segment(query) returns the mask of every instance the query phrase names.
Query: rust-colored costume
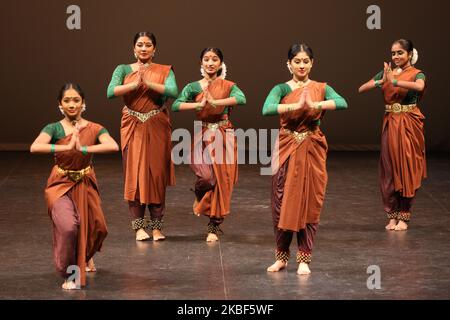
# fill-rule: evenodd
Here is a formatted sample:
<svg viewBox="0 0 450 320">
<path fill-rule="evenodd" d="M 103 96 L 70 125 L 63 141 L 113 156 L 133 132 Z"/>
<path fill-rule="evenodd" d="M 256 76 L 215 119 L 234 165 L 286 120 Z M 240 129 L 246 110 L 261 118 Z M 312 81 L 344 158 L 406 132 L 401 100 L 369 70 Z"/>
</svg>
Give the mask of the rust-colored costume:
<svg viewBox="0 0 450 320">
<path fill-rule="evenodd" d="M 426 166 L 424 132 L 424 117 L 417 105 L 407 112 L 386 112 L 384 116 L 382 129 L 380 167 L 380 184 L 385 210 L 390 218 L 398 218 L 405 221 L 409 220 L 412 201 L 417 191 L 420 187 L 423 179 L 427 177 Z M 397 105 L 409 103 L 415 104 L 416 101 L 405 101 L 409 90 L 404 88 L 396 87 L 391 83 L 385 83 L 382 88 L 384 99 L 386 105 Z M 421 71 L 411 66 L 399 75 L 394 73 L 394 79 L 413 82 Z M 391 215 L 399 215 L 394 217 Z M 417 100 L 422 96 L 420 95 Z"/>
<path fill-rule="evenodd" d="M 196 114 L 197 119 L 202 121 L 203 124 L 201 132 L 194 136 L 192 160 L 191 167 L 197 177 L 197 181 L 195 187 L 196 196 L 198 201 L 194 208 L 194 212 L 208 216 L 217 220 L 220 220 L 230 213 L 230 205 L 233 188 L 237 181 L 238 176 L 237 155 L 237 144 L 233 126 L 227 115 L 222 114 L 226 106 L 213 107 L 208 105 Z M 224 99 L 229 97 L 231 89 L 234 83 L 220 78 L 213 81 L 209 86 L 209 91 L 214 99 Z M 195 96 L 195 101 L 200 102 L 203 97 L 203 92 Z M 211 161 L 209 163 L 202 158 L 204 153 Z M 216 143 L 217 138 L 221 140 L 220 144 Z M 214 123 L 220 123 L 215 126 Z"/>
<path fill-rule="evenodd" d="M 125 177 L 124 198 L 129 201 L 138 201 L 142 204 L 163 204 L 165 200 L 166 186 L 175 185 L 174 167 L 171 158 L 171 124 L 167 110 L 161 103 L 161 95 L 152 90 L 140 88 L 124 96 L 125 107 L 122 112 L 121 129 L 121 146 L 124 159 L 124 171 Z M 172 67 L 153 63 L 144 72 L 143 78 L 155 83 L 163 84 Z M 142 113 L 147 113 L 153 110 L 162 110 L 143 122 L 128 112 L 126 108 Z M 124 84 L 135 81 L 138 76 L 138 70 L 127 75 L 124 80 Z"/>
<path fill-rule="evenodd" d="M 295 231 L 297 235 L 297 262 L 310 263 L 311 261 L 314 238 L 317 231 L 327 183 L 326 161 L 328 148 L 326 139 L 319 126 L 325 111 L 305 107 L 296 110 L 285 112 L 280 115 L 280 131 L 272 158 L 272 215 L 277 247 L 276 254 L 276 259 L 285 262 L 289 260 L 290 252 L 289 248 Z M 298 104 L 304 88 L 308 88 L 311 101 L 320 102 L 327 100 L 333 100 L 337 109 L 344 109 L 348 107 L 346 101 L 325 83 L 310 81 L 304 87 L 293 89 L 286 83 L 280 84 L 274 87 L 266 100 L 263 110 L 263 115 L 271 115 L 278 114 L 278 104 Z"/>
<path fill-rule="evenodd" d="M 303 108 L 292 112 L 285 113 L 280 116 L 280 132 L 272 162 L 275 180 L 279 167 L 288 166 L 285 170 L 286 178 L 281 190 L 273 189 L 273 197 L 278 197 L 278 193 L 282 192 L 283 196 L 279 209 L 279 222 L 277 228 L 283 230 L 298 231 L 305 228 L 306 224 L 318 223 L 320 219 L 320 214 L 323 203 L 327 181 L 326 160 L 328 146 L 324 135 L 316 123 L 322 118 L 324 111 L 320 112 L 312 109 Z M 326 84 L 312 81 L 308 86 L 313 101 L 324 101 Z M 293 91 L 282 99 L 281 104 L 297 103 L 303 90 L 299 88 Z"/>
<path fill-rule="evenodd" d="M 95 253 L 101 249 L 103 241 L 107 234 L 106 222 L 103 213 L 95 174 L 92 164 L 92 154 L 83 155 L 81 152 L 74 150 L 55 153 L 55 164 L 48 179 L 45 191 L 45 196 L 50 216 L 54 224 L 54 256 L 58 271 L 62 276 L 67 277 L 66 270 L 69 265 L 75 263 L 80 267 L 81 285 L 85 285 L 86 281 L 85 272 L 86 263 Z M 95 145 L 99 134 L 103 127 L 90 121 L 87 126 L 80 130 L 80 141 L 82 145 Z M 66 175 L 62 174 L 58 168 L 65 170 L 81 170 L 90 166 L 88 172 L 77 182 L 73 181 Z M 70 142 L 71 134 L 55 142 L 64 146 Z M 72 248 L 73 254 L 64 248 Z"/>
</svg>

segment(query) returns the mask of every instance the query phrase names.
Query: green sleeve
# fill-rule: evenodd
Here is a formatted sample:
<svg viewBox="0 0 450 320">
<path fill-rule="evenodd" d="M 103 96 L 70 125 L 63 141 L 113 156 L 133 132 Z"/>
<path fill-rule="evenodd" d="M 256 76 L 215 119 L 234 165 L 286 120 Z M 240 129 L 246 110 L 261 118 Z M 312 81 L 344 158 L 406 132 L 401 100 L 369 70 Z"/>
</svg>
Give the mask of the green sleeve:
<svg viewBox="0 0 450 320">
<path fill-rule="evenodd" d="M 230 96 L 231 97 L 235 97 L 238 105 L 245 105 L 246 103 L 246 98 L 244 94 L 236 84 L 234 84 L 231 89 Z"/>
<path fill-rule="evenodd" d="M 348 106 L 346 100 L 335 91 L 331 86 L 327 85 L 326 84 L 325 95 L 325 100 L 332 100 L 334 101 L 336 106 L 336 110 L 346 109 Z"/>
<path fill-rule="evenodd" d="M 378 81 L 383 79 L 384 73 L 384 71 L 381 71 L 373 77 L 373 80 L 377 81 L 378 79 Z"/>
<path fill-rule="evenodd" d="M 178 97 L 178 88 L 176 82 L 175 74 L 174 74 L 173 70 L 170 70 L 169 74 L 164 84 L 165 85 L 164 96 L 166 96 L 175 99 Z"/>
<path fill-rule="evenodd" d="M 55 132 L 55 124 L 53 123 L 51 124 L 49 124 L 44 127 L 41 131 L 41 132 L 45 132 L 46 133 L 51 137 L 53 137 Z"/>
<path fill-rule="evenodd" d="M 195 83 L 190 83 L 184 87 L 181 93 L 176 100 L 172 105 L 172 111 L 177 112 L 178 112 L 180 107 L 181 103 L 192 102 L 194 102 L 194 99 L 197 94 L 200 93 L 201 89 L 198 85 L 199 88 L 196 88 Z M 200 92 L 198 89 L 200 88 Z"/>
<path fill-rule="evenodd" d="M 105 134 L 109 134 L 109 133 L 106 128 L 102 128 L 97 135 L 97 140 L 101 135 Z"/>
<path fill-rule="evenodd" d="M 415 90 L 408 90 L 407 94 L 406 95 L 402 101 L 401 104 L 415 104 L 419 102 L 421 98 L 421 92 L 419 92 Z M 421 79 L 424 81 L 426 81 L 426 77 L 424 73 L 418 73 L 415 78 L 415 80 L 420 79 Z"/>
<path fill-rule="evenodd" d="M 132 71 L 131 67 L 128 65 L 120 65 L 118 66 L 117 66 L 113 73 L 112 77 L 107 89 L 107 99 L 111 99 L 115 97 L 114 92 L 115 87 L 116 87 L 123 84 L 124 79 L 126 75 Z"/>
<path fill-rule="evenodd" d="M 283 85 L 284 84 L 279 84 L 272 89 L 266 99 L 263 108 L 262 113 L 264 116 L 269 115 L 277 115 L 278 111 L 277 110 L 281 100 L 288 92 L 290 89 L 287 84 Z"/>
<path fill-rule="evenodd" d="M 416 76 L 415 80 L 422 79 L 422 80 L 426 81 L 426 77 L 424 73 L 420 72 L 422 73 L 418 73 Z"/>
<path fill-rule="evenodd" d="M 42 129 L 41 132 L 44 132 L 48 134 L 51 138 L 51 143 L 55 143 L 61 139 L 65 137 L 65 132 L 63 127 L 60 122 L 57 122 L 49 124 Z"/>
</svg>

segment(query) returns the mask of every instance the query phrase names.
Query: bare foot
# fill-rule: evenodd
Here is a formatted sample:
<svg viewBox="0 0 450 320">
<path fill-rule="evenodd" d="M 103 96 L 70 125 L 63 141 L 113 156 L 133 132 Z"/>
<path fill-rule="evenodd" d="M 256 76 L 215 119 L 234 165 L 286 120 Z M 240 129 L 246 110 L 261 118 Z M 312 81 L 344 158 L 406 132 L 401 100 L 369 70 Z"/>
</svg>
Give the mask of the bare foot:
<svg viewBox="0 0 450 320">
<path fill-rule="evenodd" d="M 309 275 L 311 272 L 310 268 L 309 270 L 309 265 L 306 263 L 301 262 L 299 265 L 297 272 L 297 274 L 302 275 Z"/>
<path fill-rule="evenodd" d="M 218 236 L 214 233 L 208 233 L 208 235 L 206 241 L 209 242 L 214 242 L 219 240 Z"/>
<path fill-rule="evenodd" d="M 81 288 L 77 288 L 76 283 L 73 281 L 68 281 L 66 280 L 62 285 L 62 289 L 67 290 L 72 290 L 79 289 Z"/>
<path fill-rule="evenodd" d="M 403 221 L 399 221 L 397 225 L 396 225 L 394 230 L 397 231 L 404 231 L 408 229 L 408 224 Z"/>
<path fill-rule="evenodd" d="M 284 262 L 280 260 L 276 260 L 275 263 L 268 267 L 267 270 L 269 272 L 277 272 L 287 267 L 287 262 Z"/>
<path fill-rule="evenodd" d="M 194 215 L 199 216 L 201 215 L 195 211 L 195 208 L 198 204 L 198 200 L 195 198 L 192 208 L 193 208 L 193 211 Z"/>
<path fill-rule="evenodd" d="M 138 241 L 142 241 L 150 238 L 150 237 L 146 231 L 142 228 L 136 231 L 136 240 Z"/>
<path fill-rule="evenodd" d="M 86 268 L 85 267 L 86 272 L 96 272 L 97 270 L 95 266 L 93 258 L 91 258 L 88 262 Z"/>
<path fill-rule="evenodd" d="M 165 239 L 165 235 L 159 230 L 156 229 L 152 231 L 153 241 L 158 241 L 163 240 Z"/>
<path fill-rule="evenodd" d="M 397 224 L 397 220 L 395 219 L 390 219 L 388 225 L 386 225 L 385 229 L 388 230 L 394 230 Z"/>
</svg>

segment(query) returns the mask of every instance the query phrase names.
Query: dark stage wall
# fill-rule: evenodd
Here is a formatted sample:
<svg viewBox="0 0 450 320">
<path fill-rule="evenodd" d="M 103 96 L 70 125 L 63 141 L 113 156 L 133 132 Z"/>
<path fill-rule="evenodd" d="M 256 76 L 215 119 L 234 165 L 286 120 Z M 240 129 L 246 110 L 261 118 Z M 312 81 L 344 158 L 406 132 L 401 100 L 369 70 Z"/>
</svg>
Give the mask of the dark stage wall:
<svg viewBox="0 0 450 320">
<path fill-rule="evenodd" d="M 137 31 L 149 30 L 156 33 L 158 44 L 155 62 L 174 65 L 180 91 L 186 83 L 199 79 L 199 52 L 206 46 L 218 46 L 223 50 L 228 68 L 228 78 L 236 82 L 247 95 L 247 105 L 234 111 L 232 118 L 237 128 L 277 128 L 278 117 L 262 117 L 261 110 L 265 97 L 274 85 L 288 80 L 289 74 L 285 65 L 287 50 L 293 42 L 306 42 L 314 49 L 316 58 L 312 78 L 319 81 L 326 81 L 348 100 L 349 110 L 328 113 L 322 127 L 327 135 L 329 143 L 336 148 L 374 148 L 379 142 L 383 105 L 381 93 L 375 91 L 358 96 L 357 87 L 381 70 L 383 62 L 390 60 L 390 44 L 397 38 L 411 38 L 419 51 L 420 58 L 417 67 L 425 72 L 428 78 L 428 90 L 421 106 L 426 118 L 426 136 L 428 150 L 450 150 L 450 132 L 448 125 L 450 114 L 447 79 L 450 71 L 448 60 L 450 45 L 448 41 L 450 2 L 433 0 L 427 1 L 365 1 L 314 1 L 284 0 L 276 1 L 234 0 L 212 1 L 197 0 L 183 1 L 168 0 L 164 1 L 50 0 L 1 1 L 1 101 L 0 149 L 26 149 L 45 124 L 58 120 L 60 116 L 56 99 L 57 91 L 65 81 L 79 82 L 86 92 L 88 109 L 86 118 L 104 124 L 116 139 L 119 134 L 121 99 L 106 100 L 106 88 L 116 64 L 133 62 L 132 39 Z M 77 4 L 81 9 L 81 30 L 69 30 L 66 26 L 67 6 Z M 381 30 L 370 30 L 366 27 L 367 7 L 374 4 L 381 7 Z M 174 128 L 192 128 L 193 113 L 172 114 Z"/>
</svg>

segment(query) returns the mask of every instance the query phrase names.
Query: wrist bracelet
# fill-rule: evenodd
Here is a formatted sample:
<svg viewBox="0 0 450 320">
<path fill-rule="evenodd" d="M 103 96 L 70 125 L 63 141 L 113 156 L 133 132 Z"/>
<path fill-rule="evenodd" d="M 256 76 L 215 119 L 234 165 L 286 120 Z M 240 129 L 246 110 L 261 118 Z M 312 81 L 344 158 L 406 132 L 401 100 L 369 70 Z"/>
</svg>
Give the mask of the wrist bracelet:
<svg viewBox="0 0 450 320">
<path fill-rule="evenodd" d="M 200 104 L 198 104 L 195 108 L 196 111 L 199 111 L 204 107 Z"/>
<path fill-rule="evenodd" d="M 322 107 L 321 102 L 319 102 L 316 107 L 316 109 L 319 109 L 317 110 L 322 111 Z"/>
<path fill-rule="evenodd" d="M 88 154 L 87 147 L 88 146 L 82 146 L 81 149 L 81 151 L 83 155 L 87 155 Z"/>
<path fill-rule="evenodd" d="M 394 87 L 397 87 L 398 85 L 398 80 L 396 79 L 395 78 L 392 82 Z"/>
<path fill-rule="evenodd" d="M 379 80 L 375 80 L 375 87 L 380 88 L 381 88 L 381 85 Z"/>
<path fill-rule="evenodd" d="M 51 144 L 51 148 L 50 151 L 51 153 L 55 153 L 55 144 Z"/>
</svg>

